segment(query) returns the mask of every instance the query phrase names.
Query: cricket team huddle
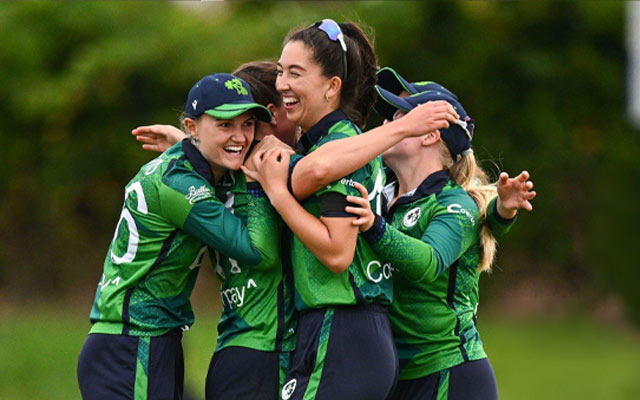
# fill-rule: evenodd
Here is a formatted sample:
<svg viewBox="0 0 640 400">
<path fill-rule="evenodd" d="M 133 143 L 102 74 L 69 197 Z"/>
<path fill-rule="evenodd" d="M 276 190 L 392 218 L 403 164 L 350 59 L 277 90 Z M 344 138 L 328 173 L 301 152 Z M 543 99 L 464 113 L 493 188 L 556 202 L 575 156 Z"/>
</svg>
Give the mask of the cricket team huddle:
<svg viewBox="0 0 640 400">
<path fill-rule="evenodd" d="M 519 209 L 531 210 L 535 191 L 526 171 L 511 179 L 505 172 L 491 185 L 471 150 L 475 124 L 454 93 L 434 81 L 409 82 L 392 68 L 379 68 L 371 40 L 358 25 L 326 19 L 287 34 L 278 62 L 261 61 L 244 64 L 231 74 L 215 73 L 201 78 L 188 93 L 180 128 L 164 125 L 141 126 L 132 132 L 145 149 L 162 153 L 143 167 L 125 187 L 124 204 L 107 256 L 90 315 L 92 326 L 78 359 L 78 382 L 83 399 L 183 399 L 184 377 L 182 335 L 195 321 L 189 299 L 204 256 L 208 253 L 220 284 L 222 309 L 205 387 L 206 399 L 326 400 L 498 399 L 496 380 L 476 326 L 479 275 L 490 270 L 496 251 L 496 239 L 508 232 Z M 385 119 L 383 125 L 362 133 L 372 108 Z"/>
</svg>

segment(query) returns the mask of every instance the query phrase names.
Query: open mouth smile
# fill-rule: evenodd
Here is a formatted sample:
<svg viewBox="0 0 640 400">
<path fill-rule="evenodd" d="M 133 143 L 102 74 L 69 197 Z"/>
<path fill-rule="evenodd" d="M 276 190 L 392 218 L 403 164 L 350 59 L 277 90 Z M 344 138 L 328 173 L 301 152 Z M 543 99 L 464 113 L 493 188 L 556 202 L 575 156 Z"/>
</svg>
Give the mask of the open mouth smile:
<svg viewBox="0 0 640 400">
<path fill-rule="evenodd" d="M 299 99 L 292 97 L 286 96 L 285 98 L 284 96 L 282 97 L 285 108 L 286 109 L 288 110 L 292 108 L 296 105 L 299 104 Z"/>
<path fill-rule="evenodd" d="M 225 152 L 231 155 L 237 156 L 238 155 L 242 154 L 242 152 L 244 148 L 244 146 L 225 146 L 224 149 Z"/>
</svg>

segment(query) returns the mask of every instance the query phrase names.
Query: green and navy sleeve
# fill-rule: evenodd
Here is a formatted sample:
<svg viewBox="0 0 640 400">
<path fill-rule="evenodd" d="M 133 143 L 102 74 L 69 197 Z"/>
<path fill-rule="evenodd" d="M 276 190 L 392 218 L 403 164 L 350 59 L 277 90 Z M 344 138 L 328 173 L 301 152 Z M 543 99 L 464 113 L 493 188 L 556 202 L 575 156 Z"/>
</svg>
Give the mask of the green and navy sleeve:
<svg viewBox="0 0 640 400">
<path fill-rule="evenodd" d="M 411 281 L 432 281 L 436 279 L 439 274 L 438 267 L 438 261 L 435 248 L 419 239 L 415 238 L 403 233 L 391 225 L 387 224 L 383 217 L 377 215 L 374 225 L 367 231 L 361 234 L 372 246 L 375 252 L 385 260 L 391 262 L 397 272 L 401 274 Z"/>
<path fill-rule="evenodd" d="M 377 223 L 366 233 L 365 238 L 371 243 L 374 250 L 386 260 L 391 262 L 399 273 L 414 281 L 428 280 L 433 281 L 455 262 L 473 243 L 476 236 L 474 215 L 459 204 L 452 201 L 455 197 L 442 199 L 436 207 L 423 234 L 420 239 L 412 237 L 381 221 L 382 217 L 377 217 Z"/>
<path fill-rule="evenodd" d="M 316 194 L 319 198 L 326 194 L 330 193 L 334 193 L 345 197 L 353 192 L 354 188 L 350 190 L 349 182 L 351 182 L 353 173 L 336 181 L 331 183 L 320 190 Z M 350 137 L 349 135 L 339 132 L 331 132 L 330 130 L 330 134 L 322 138 L 314 148 L 318 148 L 324 144 L 332 141 Z M 343 121 L 335 125 L 345 124 Z"/>
<path fill-rule="evenodd" d="M 346 196 L 350 195 L 359 196 L 359 192 L 354 188 L 353 183 L 357 182 L 367 186 L 365 181 L 370 178 L 369 169 L 369 164 L 353 172 L 336 181 L 329 184 L 317 192 L 316 195 L 320 200 L 321 212 L 322 217 L 357 217 L 357 215 L 345 212 L 345 207 L 351 205 L 346 200 Z M 351 136 L 340 131 L 341 128 L 346 131 L 353 130 L 350 122 L 343 121 L 334 125 L 327 136 L 326 136 L 319 141 L 317 147 L 331 141 L 343 139 Z"/>
<path fill-rule="evenodd" d="M 450 204 L 446 207 L 441 207 L 434 215 L 422 237 L 422 241 L 434 248 L 437 261 L 438 276 L 455 262 L 469 247 L 473 242 L 471 239 L 475 237 L 475 231 L 472 224 L 465 220 L 463 214 L 457 212 L 451 206 L 457 206 L 457 204 Z"/>
<path fill-rule="evenodd" d="M 506 219 L 500 216 L 497 209 L 497 201 L 498 197 L 496 196 L 489 204 L 487 208 L 487 213 L 485 222 L 491 231 L 494 237 L 498 238 L 502 237 L 508 233 L 513 225 L 513 224 L 517 218 L 517 214 L 514 218 Z"/>
<path fill-rule="evenodd" d="M 215 195 L 213 189 L 207 182 L 194 172 L 182 168 L 181 173 L 174 173 L 167 175 L 162 179 L 164 184 L 160 190 L 161 205 L 164 210 L 164 214 L 174 225 L 197 238 L 212 248 L 222 252 L 228 256 L 248 265 L 257 265 L 261 260 L 261 253 L 252 243 L 260 228 L 255 228 L 252 233 L 241 219 L 232 214 Z M 174 167 L 174 171 L 180 169 Z"/>
</svg>

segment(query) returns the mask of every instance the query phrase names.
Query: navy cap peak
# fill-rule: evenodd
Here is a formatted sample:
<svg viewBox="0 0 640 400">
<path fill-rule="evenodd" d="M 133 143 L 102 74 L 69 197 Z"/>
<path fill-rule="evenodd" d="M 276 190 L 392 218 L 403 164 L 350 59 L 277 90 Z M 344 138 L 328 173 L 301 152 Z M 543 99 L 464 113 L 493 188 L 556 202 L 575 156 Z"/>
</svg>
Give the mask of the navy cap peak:
<svg viewBox="0 0 640 400">
<path fill-rule="evenodd" d="M 269 110 L 262 105 L 255 103 L 248 84 L 243 80 L 233 75 L 225 73 L 214 73 L 204 77 L 193 86 L 190 91 L 185 106 L 185 113 L 187 117 L 196 118 L 204 114 L 220 119 L 231 119 L 249 110 L 253 110 L 257 118 L 268 123 L 271 119 L 271 114 Z"/>
</svg>

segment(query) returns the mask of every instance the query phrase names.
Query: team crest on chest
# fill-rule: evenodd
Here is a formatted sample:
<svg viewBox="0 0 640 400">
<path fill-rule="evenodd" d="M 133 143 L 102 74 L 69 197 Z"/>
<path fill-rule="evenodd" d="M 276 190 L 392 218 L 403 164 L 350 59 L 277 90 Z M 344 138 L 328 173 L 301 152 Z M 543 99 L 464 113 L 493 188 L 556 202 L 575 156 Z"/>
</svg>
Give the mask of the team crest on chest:
<svg viewBox="0 0 640 400">
<path fill-rule="evenodd" d="M 287 400 L 293 395 L 296 386 L 297 380 L 294 378 L 287 383 L 283 386 L 281 396 L 283 400 Z"/>
<path fill-rule="evenodd" d="M 421 213 L 421 207 L 417 207 L 412 209 L 406 213 L 403 219 L 403 223 L 404 227 L 409 228 L 413 227 L 418 221 L 420 217 Z"/>
</svg>

